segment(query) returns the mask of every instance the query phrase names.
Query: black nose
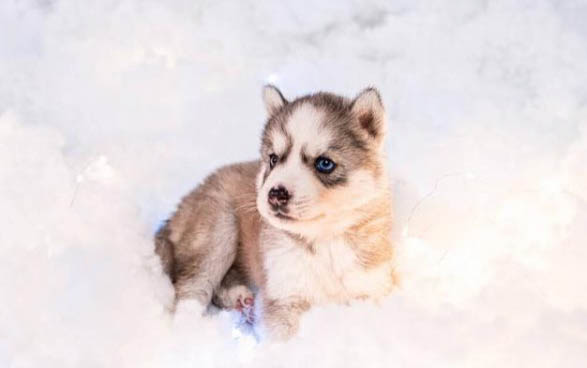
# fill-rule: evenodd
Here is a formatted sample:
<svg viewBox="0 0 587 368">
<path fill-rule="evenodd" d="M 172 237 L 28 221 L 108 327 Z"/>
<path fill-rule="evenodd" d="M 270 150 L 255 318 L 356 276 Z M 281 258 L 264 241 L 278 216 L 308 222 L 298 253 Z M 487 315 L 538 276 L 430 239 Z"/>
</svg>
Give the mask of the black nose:
<svg viewBox="0 0 587 368">
<path fill-rule="evenodd" d="M 268 194 L 268 203 L 274 207 L 282 206 L 286 206 L 291 196 L 290 195 L 286 188 L 280 185 L 276 187 L 271 188 Z"/>
</svg>

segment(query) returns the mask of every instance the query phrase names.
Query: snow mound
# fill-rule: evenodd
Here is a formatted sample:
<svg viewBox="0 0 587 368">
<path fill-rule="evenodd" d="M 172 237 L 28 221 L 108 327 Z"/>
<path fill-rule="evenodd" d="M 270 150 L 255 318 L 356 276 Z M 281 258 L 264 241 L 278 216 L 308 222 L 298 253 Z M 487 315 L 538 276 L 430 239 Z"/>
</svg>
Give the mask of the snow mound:
<svg viewBox="0 0 587 368">
<path fill-rule="evenodd" d="M 297 366 L 580 367 L 587 359 L 587 87 L 587 3 L 583 1 L 455 1 L 441 5 L 423 1 L 315 2 L 301 1 L 281 6 L 269 1 L 213 2 L 132 0 L 88 2 L 60 0 L 1 1 L 0 6 L 0 223 L 0 367 L 160 367 Z M 369 303 L 315 308 L 303 319 L 300 334 L 287 344 L 271 344 L 238 325 L 238 317 L 224 311 L 203 319 L 183 310 L 173 320 L 165 310 L 173 291 L 153 254 L 152 234 L 186 192 L 218 165 L 256 158 L 263 119 L 259 87 L 267 81 L 279 85 L 288 97 L 322 89 L 352 96 L 367 85 L 377 86 L 384 97 L 390 121 L 389 154 L 395 185 L 397 263 L 402 286 L 379 306 Z"/>
</svg>

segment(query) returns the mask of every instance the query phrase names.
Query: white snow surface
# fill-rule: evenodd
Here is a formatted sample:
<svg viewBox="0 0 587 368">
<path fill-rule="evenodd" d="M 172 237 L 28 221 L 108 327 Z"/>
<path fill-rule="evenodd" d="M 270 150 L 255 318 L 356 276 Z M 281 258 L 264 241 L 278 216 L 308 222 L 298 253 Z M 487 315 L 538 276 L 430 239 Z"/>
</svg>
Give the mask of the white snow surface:
<svg viewBox="0 0 587 368">
<path fill-rule="evenodd" d="M 587 24 L 587 2 L 543 0 L 368 1 L 344 0 L 327 2 L 100 0 L 1 0 L 0 5 L 0 319 L 0 367 L 584 367 L 587 361 Z M 303 318 L 300 334 L 289 343 L 277 345 L 237 327 L 236 316 L 225 311 L 203 318 L 182 311 L 173 319 L 164 308 L 173 292 L 153 253 L 152 235 L 184 194 L 220 165 L 256 158 L 265 115 L 259 94 L 266 82 L 277 84 L 288 98 L 323 89 L 351 96 L 370 84 L 382 92 L 390 122 L 388 150 L 394 185 L 395 241 L 401 284 L 384 302 L 315 308 Z"/>
</svg>

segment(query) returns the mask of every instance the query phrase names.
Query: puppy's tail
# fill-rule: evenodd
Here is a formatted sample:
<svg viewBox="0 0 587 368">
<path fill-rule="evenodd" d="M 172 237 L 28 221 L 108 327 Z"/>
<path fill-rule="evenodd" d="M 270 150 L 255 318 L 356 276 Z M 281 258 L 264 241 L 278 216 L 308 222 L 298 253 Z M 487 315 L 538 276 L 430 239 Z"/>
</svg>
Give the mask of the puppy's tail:
<svg viewBox="0 0 587 368">
<path fill-rule="evenodd" d="M 175 258 L 174 245 L 169 238 L 170 232 L 167 221 L 157 232 L 155 236 L 155 253 L 160 257 L 163 270 L 170 278 L 173 283 L 175 283 Z"/>
</svg>

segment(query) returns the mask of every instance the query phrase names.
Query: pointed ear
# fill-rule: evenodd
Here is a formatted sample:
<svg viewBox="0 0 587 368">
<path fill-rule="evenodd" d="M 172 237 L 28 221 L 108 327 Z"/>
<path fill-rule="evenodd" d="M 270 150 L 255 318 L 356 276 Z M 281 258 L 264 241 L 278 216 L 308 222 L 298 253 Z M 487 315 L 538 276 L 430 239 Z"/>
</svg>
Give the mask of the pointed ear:
<svg viewBox="0 0 587 368">
<path fill-rule="evenodd" d="M 279 89 L 272 85 L 265 85 L 263 88 L 263 99 L 266 110 L 269 116 L 271 116 L 288 103 L 288 102 L 283 96 Z"/>
<path fill-rule="evenodd" d="M 383 142 L 386 132 L 386 123 L 384 107 L 379 92 L 374 88 L 370 87 L 362 91 L 353 101 L 351 107 L 353 114 L 356 118 L 360 129 L 371 139 L 375 140 L 379 143 Z"/>
</svg>

